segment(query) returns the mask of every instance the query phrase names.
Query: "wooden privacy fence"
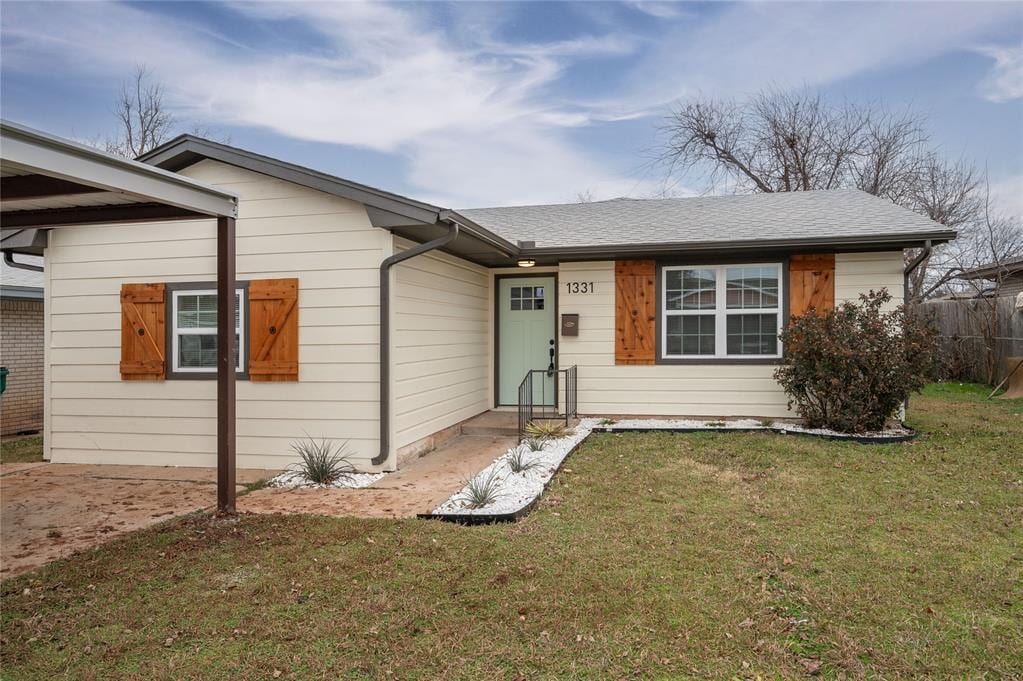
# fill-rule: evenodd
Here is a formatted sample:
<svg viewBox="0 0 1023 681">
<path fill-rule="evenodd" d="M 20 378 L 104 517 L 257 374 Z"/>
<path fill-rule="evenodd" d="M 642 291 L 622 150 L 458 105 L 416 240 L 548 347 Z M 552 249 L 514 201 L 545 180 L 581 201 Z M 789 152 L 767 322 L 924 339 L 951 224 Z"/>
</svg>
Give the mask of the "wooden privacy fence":
<svg viewBox="0 0 1023 681">
<path fill-rule="evenodd" d="M 1006 376 L 1006 358 L 1023 356 L 1023 310 L 1015 309 L 1015 296 L 1002 296 L 997 298 L 929 301 L 921 305 L 922 312 L 939 328 L 940 354 L 943 378 L 993 384 Z"/>
</svg>

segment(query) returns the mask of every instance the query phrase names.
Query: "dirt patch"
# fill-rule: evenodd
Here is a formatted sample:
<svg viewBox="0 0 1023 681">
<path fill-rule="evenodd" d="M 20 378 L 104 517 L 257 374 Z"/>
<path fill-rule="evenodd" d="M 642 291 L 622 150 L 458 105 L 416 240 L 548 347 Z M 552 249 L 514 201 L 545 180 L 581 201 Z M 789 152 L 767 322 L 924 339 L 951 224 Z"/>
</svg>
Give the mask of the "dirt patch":
<svg viewBox="0 0 1023 681">
<path fill-rule="evenodd" d="M 213 505 L 216 498 L 216 471 L 212 469 L 101 465 L 57 464 L 3 464 L 0 468 L 0 493 L 3 497 L 0 518 L 0 577 L 5 578 L 26 572 L 54 560 L 91 547 L 124 533 Z M 273 475 L 273 471 L 238 470 L 237 476 L 239 483 L 248 483 Z"/>
</svg>

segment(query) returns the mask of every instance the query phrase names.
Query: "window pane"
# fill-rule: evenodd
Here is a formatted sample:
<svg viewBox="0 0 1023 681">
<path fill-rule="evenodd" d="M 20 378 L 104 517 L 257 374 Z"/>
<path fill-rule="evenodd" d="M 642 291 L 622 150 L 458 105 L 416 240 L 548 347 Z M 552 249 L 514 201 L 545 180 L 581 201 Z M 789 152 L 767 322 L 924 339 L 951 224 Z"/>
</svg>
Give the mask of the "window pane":
<svg viewBox="0 0 1023 681">
<path fill-rule="evenodd" d="M 196 368 L 216 369 L 217 351 L 217 342 L 216 335 L 210 334 L 185 334 L 178 336 L 179 344 L 179 355 L 178 366 L 183 369 Z M 240 369 L 240 360 L 241 340 L 240 335 L 236 333 L 235 340 L 235 367 Z"/>
<path fill-rule="evenodd" d="M 534 302 L 534 309 L 539 310 L 543 310 L 545 301 L 544 298 L 537 298 Z"/>
<path fill-rule="evenodd" d="M 517 299 L 512 299 L 511 302 L 511 310 L 516 311 L 521 309 L 521 301 Z"/>
<path fill-rule="evenodd" d="M 521 287 L 511 287 L 511 298 L 516 299 L 521 298 Z"/>
<path fill-rule="evenodd" d="M 184 368 L 216 368 L 217 349 L 216 344 L 216 336 L 208 334 L 179 335 L 179 367 Z"/>
<path fill-rule="evenodd" d="M 713 355 L 715 351 L 715 315 L 688 315 L 686 316 L 668 316 L 666 322 L 666 354 L 701 355 Z"/>
<path fill-rule="evenodd" d="M 665 272 L 665 308 L 668 310 L 680 310 L 682 302 L 681 279 L 681 270 L 671 270 Z"/>
<path fill-rule="evenodd" d="M 777 314 L 738 314 L 727 316 L 727 353 L 731 355 L 772 355 L 777 354 L 778 343 Z"/>
<path fill-rule="evenodd" d="M 779 268 L 775 266 L 764 267 L 740 267 L 726 268 L 726 304 L 729 309 L 742 309 L 775 308 L 778 303 L 778 274 Z"/>
<path fill-rule="evenodd" d="M 708 269 L 688 269 L 682 271 L 681 281 L 682 309 L 714 309 L 716 302 L 716 271 Z"/>
<path fill-rule="evenodd" d="M 538 298 L 543 298 L 544 296 L 544 287 L 540 286 L 541 287 L 535 287 L 534 292 L 535 297 Z"/>
<path fill-rule="evenodd" d="M 213 294 L 195 294 L 193 295 L 179 295 L 177 299 L 177 328 L 217 328 L 217 296 Z M 241 304 L 240 294 L 235 295 L 235 328 L 238 329 L 240 324 Z"/>
</svg>

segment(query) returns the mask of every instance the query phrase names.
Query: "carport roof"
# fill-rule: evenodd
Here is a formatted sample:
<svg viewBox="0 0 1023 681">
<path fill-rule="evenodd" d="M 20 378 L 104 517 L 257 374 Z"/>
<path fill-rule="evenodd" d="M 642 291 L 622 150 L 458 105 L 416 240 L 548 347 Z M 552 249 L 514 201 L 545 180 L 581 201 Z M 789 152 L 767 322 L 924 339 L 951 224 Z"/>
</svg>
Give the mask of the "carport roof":
<svg viewBox="0 0 1023 681">
<path fill-rule="evenodd" d="M 0 249 L 20 253 L 41 254 L 42 242 L 35 230 L 61 226 L 129 221 L 133 222 L 206 216 L 236 217 L 237 195 L 149 165 L 115 156 L 84 145 L 8 121 L 0 121 L 0 213 L 3 229 Z"/>
</svg>

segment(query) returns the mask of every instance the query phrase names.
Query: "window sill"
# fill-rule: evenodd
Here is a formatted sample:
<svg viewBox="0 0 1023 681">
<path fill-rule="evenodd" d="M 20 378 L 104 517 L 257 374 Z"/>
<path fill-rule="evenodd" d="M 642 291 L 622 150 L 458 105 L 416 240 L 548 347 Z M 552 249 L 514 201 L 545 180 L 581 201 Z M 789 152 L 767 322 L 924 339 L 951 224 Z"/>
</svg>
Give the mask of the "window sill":
<svg viewBox="0 0 1023 681">
<path fill-rule="evenodd" d="M 178 372 L 168 371 L 166 375 L 166 380 L 201 380 L 216 381 L 218 377 L 217 372 Z M 247 372 L 236 372 L 236 381 L 248 380 L 249 376 Z"/>
</svg>

